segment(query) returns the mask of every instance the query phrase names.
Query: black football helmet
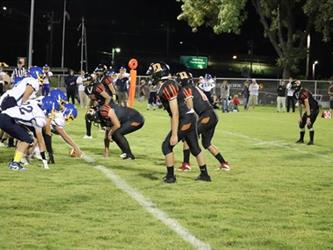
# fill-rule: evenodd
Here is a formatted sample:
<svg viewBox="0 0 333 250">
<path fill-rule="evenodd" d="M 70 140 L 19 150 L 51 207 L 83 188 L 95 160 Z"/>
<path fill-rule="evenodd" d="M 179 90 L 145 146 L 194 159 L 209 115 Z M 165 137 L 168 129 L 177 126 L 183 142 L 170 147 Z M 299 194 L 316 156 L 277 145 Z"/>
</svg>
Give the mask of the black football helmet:
<svg viewBox="0 0 333 250">
<path fill-rule="evenodd" d="M 297 81 L 293 81 L 291 84 L 291 89 L 292 89 L 296 92 L 297 92 L 302 88 L 301 81 L 299 80 L 295 80 Z"/>
<path fill-rule="evenodd" d="M 193 84 L 193 77 L 191 73 L 186 71 L 184 71 L 176 73 L 176 81 L 182 86 L 194 85 Z"/>
<path fill-rule="evenodd" d="M 102 64 L 100 64 L 95 68 L 94 73 L 100 74 L 104 74 L 106 73 L 108 69 L 106 65 Z"/>
<path fill-rule="evenodd" d="M 153 62 L 155 63 L 151 63 L 146 73 L 147 75 L 151 76 L 152 80 L 152 84 L 155 85 L 162 79 L 165 77 L 169 76 L 170 72 L 170 68 L 169 65 L 163 62 Z"/>
</svg>

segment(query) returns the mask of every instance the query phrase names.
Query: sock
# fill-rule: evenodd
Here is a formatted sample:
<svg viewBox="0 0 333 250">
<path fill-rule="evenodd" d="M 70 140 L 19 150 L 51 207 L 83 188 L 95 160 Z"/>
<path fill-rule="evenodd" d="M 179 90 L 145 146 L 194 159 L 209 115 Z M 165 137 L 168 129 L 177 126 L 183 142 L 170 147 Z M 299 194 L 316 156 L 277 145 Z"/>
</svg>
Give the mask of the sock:
<svg viewBox="0 0 333 250">
<path fill-rule="evenodd" d="M 315 141 L 314 140 L 314 131 L 309 131 L 310 139 L 311 142 Z"/>
<path fill-rule="evenodd" d="M 86 134 L 87 136 L 91 136 L 91 128 L 92 124 L 91 121 L 86 120 Z"/>
<path fill-rule="evenodd" d="M 53 154 L 52 143 L 52 137 L 50 135 L 46 134 L 44 134 L 44 139 L 47 151 L 49 154 Z"/>
<path fill-rule="evenodd" d="M 200 166 L 200 169 L 201 175 L 208 175 L 208 173 L 206 165 L 202 165 L 204 166 Z"/>
<path fill-rule="evenodd" d="M 8 146 L 14 147 L 14 138 L 10 137 L 8 140 Z"/>
<path fill-rule="evenodd" d="M 303 141 L 304 139 L 305 131 L 300 131 L 300 140 Z"/>
<path fill-rule="evenodd" d="M 190 150 L 189 149 L 185 149 L 184 151 L 183 149 L 183 161 L 184 163 L 188 163 L 189 165 L 190 155 Z"/>
<path fill-rule="evenodd" d="M 168 166 L 167 169 L 167 176 L 172 177 L 174 176 L 174 166 Z"/>
<path fill-rule="evenodd" d="M 221 164 L 225 162 L 225 161 L 222 155 L 220 154 L 222 153 L 219 153 L 214 156 Z"/>
<path fill-rule="evenodd" d="M 15 151 L 14 160 L 14 162 L 16 162 L 20 163 L 23 156 L 23 153 L 18 151 Z"/>
</svg>

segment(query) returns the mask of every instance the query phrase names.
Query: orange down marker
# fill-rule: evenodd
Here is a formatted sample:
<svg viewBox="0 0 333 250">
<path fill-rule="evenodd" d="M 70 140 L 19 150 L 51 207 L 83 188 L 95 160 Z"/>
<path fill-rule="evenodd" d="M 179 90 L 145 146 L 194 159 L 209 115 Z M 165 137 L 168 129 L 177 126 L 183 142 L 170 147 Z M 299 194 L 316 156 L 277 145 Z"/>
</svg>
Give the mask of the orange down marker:
<svg viewBox="0 0 333 250">
<path fill-rule="evenodd" d="M 136 69 L 138 65 L 138 61 L 135 59 L 131 59 L 128 64 L 128 65 L 130 69 L 130 84 L 129 91 L 128 106 L 133 108 L 135 99 L 136 85 L 136 81 L 137 73 Z"/>
</svg>

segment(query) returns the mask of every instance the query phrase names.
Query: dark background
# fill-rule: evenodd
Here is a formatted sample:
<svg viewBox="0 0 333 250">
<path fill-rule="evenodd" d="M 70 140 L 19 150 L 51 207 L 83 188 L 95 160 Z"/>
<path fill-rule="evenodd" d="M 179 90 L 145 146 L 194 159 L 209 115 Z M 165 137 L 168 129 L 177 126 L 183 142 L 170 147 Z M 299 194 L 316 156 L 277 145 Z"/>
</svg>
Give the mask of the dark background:
<svg viewBox="0 0 333 250">
<path fill-rule="evenodd" d="M 164 1 L 150 1 L 146 0 L 134 1 L 125 0 L 119 1 L 109 1 L 67 0 L 67 10 L 70 16 L 70 20 L 66 24 L 65 66 L 78 70 L 80 66 L 80 48 L 78 44 L 81 34 L 77 29 L 83 15 L 86 19 L 88 52 L 88 63 L 91 71 L 99 62 L 110 64 L 111 56 L 102 55 L 101 51 L 111 52 L 113 47 L 121 47 L 121 53 L 115 55 L 115 62 L 117 66 L 127 65 L 128 60 L 133 57 L 139 60 L 139 73 L 144 73 L 149 63 L 156 60 L 163 60 L 169 63 L 174 71 L 183 68 L 179 63 L 179 55 L 193 55 L 208 56 L 211 63 L 232 63 L 232 56 L 237 55 L 240 61 L 253 60 L 275 65 L 276 54 L 268 39 L 263 38 L 263 29 L 252 6 L 248 4 L 248 18 L 242 28 L 241 35 L 228 34 L 218 35 L 214 34 L 210 28 L 200 28 L 198 32 L 192 33 L 191 28 L 184 22 L 176 19 L 180 12 L 180 4 L 174 0 Z M 60 66 L 61 54 L 63 0 L 35 0 L 34 50 L 33 59 L 33 64 L 38 65 L 48 64 L 52 66 Z M 29 28 L 30 0 L 2 1 L 0 20 L 2 35 L 0 42 L 0 61 L 4 61 L 11 65 L 15 65 L 17 56 L 23 56 L 27 55 Z M 317 72 L 318 78 L 327 78 L 332 75 L 333 53 L 332 42 L 322 44 L 320 35 L 314 33 L 312 36 L 311 61 L 318 60 Z M 226 76 L 241 77 L 241 72 L 232 72 L 226 67 L 214 67 L 210 66 L 207 70 L 219 76 Z M 52 54 L 50 50 L 50 16 L 53 10 L 53 45 Z M 251 44 L 253 44 L 253 55 L 250 59 Z M 305 66 L 301 65 L 302 69 L 300 73 L 304 75 Z M 2 10 L 2 6 L 7 6 L 7 11 Z M 198 70 L 198 74 L 204 73 Z M 277 75 L 269 77 L 280 77 Z"/>
</svg>

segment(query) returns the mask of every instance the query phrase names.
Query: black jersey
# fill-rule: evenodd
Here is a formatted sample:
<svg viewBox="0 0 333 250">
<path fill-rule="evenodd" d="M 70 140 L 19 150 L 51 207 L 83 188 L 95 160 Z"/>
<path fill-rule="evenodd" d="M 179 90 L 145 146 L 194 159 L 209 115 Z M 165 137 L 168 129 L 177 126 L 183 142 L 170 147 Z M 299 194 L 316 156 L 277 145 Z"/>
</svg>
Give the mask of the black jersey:
<svg viewBox="0 0 333 250">
<path fill-rule="evenodd" d="M 109 120 L 108 114 L 110 110 L 110 109 L 114 109 L 114 111 L 118 118 L 120 122 L 120 124 L 123 124 L 128 121 L 135 121 L 143 119 L 142 115 L 136 110 L 132 108 L 120 106 L 120 105 L 113 103 L 115 102 L 111 102 L 107 105 L 103 105 L 103 106 L 100 110 L 100 114 L 103 119 L 108 120 Z"/>
<path fill-rule="evenodd" d="M 98 104 L 103 105 L 105 103 L 105 99 L 101 94 L 102 92 L 106 92 L 112 99 L 112 93 L 107 85 L 106 87 L 105 84 L 98 82 L 97 82 L 93 84 L 92 94 L 94 94 L 97 100 Z"/>
<path fill-rule="evenodd" d="M 185 99 L 188 98 L 192 97 L 192 95 L 191 91 L 186 90 L 182 88 L 183 89 L 179 89 L 178 85 L 172 80 L 165 80 L 160 87 L 158 91 L 158 96 L 164 108 L 168 112 L 171 117 L 172 115 L 169 102 L 170 101 L 177 98 L 178 104 L 179 117 L 183 117 L 186 113 L 190 111 L 185 102 Z"/>
<path fill-rule="evenodd" d="M 302 88 L 299 93 L 298 100 L 300 104 L 304 105 L 305 98 L 306 99 L 308 99 L 310 107 L 311 110 L 315 110 L 319 108 L 318 102 L 316 101 L 310 91 L 304 88 Z"/>
<path fill-rule="evenodd" d="M 195 111 L 199 116 L 203 113 L 208 110 L 212 110 L 213 108 L 210 103 L 207 97 L 203 92 L 202 90 L 197 87 L 192 85 L 188 85 L 188 86 L 183 87 L 184 90 L 191 91 L 193 98 L 193 107 Z"/>
</svg>

